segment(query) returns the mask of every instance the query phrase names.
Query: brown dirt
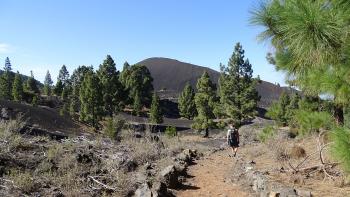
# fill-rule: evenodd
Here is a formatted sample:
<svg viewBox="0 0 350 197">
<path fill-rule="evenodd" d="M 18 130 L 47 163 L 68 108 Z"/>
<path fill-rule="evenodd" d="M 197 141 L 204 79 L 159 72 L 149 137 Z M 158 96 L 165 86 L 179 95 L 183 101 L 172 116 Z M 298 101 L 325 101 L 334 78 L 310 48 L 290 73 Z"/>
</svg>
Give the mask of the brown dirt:
<svg viewBox="0 0 350 197">
<path fill-rule="evenodd" d="M 230 151 L 226 149 L 214 153 L 201 159 L 196 161 L 195 165 L 189 166 L 188 172 L 189 176 L 184 183 L 184 187 L 176 192 L 176 196 L 184 197 L 201 196 L 225 196 L 229 197 L 242 196 L 254 196 L 251 190 L 246 187 L 234 182 L 235 176 L 235 171 L 239 170 L 239 165 L 234 158 L 227 157 Z M 341 183 L 341 176 L 335 180 L 324 180 L 322 175 L 315 175 L 308 178 L 300 176 L 301 182 L 294 182 L 299 176 L 288 173 L 280 173 L 279 170 L 281 167 L 288 168 L 285 163 L 276 160 L 275 152 L 272 143 L 277 144 L 276 140 L 266 144 L 258 143 L 244 146 L 240 148 L 237 156 L 239 161 L 249 162 L 254 160 L 254 170 L 263 171 L 269 171 L 270 175 L 266 175 L 270 181 L 276 182 L 291 187 L 312 192 L 313 196 L 350 196 L 350 185 L 348 181 Z M 315 136 L 311 136 L 303 139 L 293 139 L 280 142 L 282 146 L 289 150 L 295 146 L 299 146 L 305 149 L 307 155 L 315 151 L 317 145 Z M 194 141 L 201 143 L 212 144 L 215 139 L 205 139 L 192 136 L 193 137 L 186 136 L 185 139 L 193 142 Z M 317 156 L 306 163 L 304 167 L 315 165 L 320 161 Z M 325 157 L 327 161 L 332 161 L 329 152 L 325 150 Z M 294 165 L 304 158 L 290 160 Z M 212 147 L 218 147 L 216 142 Z"/>
<path fill-rule="evenodd" d="M 237 196 L 241 197 L 248 196 L 250 195 L 237 185 L 238 184 L 233 183 L 229 176 L 230 176 L 229 172 L 235 167 L 235 160 L 228 156 L 228 151 L 220 151 L 202 159 L 197 161 L 197 164 L 190 167 L 188 173 L 190 178 L 188 178 L 184 185 L 183 190 L 177 191 L 175 196 L 184 197 L 205 196 L 212 197 L 210 196 L 233 197 Z"/>
</svg>

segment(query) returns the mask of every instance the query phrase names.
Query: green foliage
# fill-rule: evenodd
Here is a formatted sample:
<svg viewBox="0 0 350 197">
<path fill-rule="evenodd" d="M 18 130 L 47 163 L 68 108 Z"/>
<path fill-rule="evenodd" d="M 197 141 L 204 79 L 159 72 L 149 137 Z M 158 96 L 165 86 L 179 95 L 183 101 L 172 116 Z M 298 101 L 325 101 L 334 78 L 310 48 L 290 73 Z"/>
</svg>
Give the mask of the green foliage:
<svg viewBox="0 0 350 197">
<path fill-rule="evenodd" d="M 38 96 L 37 95 L 33 95 L 31 103 L 32 106 L 37 106 L 38 104 Z"/>
<path fill-rule="evenodd" d="M 8 56 L 5 60 L 5 62 L 4 71 L 0 77 L 0 98 L 11 100 L 12 98 L 12 90 L 13 78 L 12 67 L 9 59 Z"/>
<path fill-rule="evenodd" d="M 177 131 L 176 127 L 171 126 L 167 126 L 169 127 L 166 127 L 165 134 L 167 137 L 173 137 L 177 136 Z"/>
<path fill-rule="evenodd" d="M 342 123 L 342 113 L 339 113 L 343 106 L 348 104 L 350 99 L 350 81 L 348 81 L 350 60 L 349 56 L 350 52 L 349 48 L 350 44 L 349 33 L 350 16 L 348 7 L 341 4 L 339 0 L 331 1 L 318 0 L 312 1 L 286 0 L 285 1 L 274 0 L 270 1 L 266 1 L 258 8 L 252 12 L 252 23 L 264 27 L 264 31 L 259 35 L 260 39 L 270 41 L 274 47 L 275 54 L 273 56 L 276 69 L 285 72 L 289 79 L 290 84 L 298 87 L 307 94 L 312 95 L 318 95 L 322 94 L 331 95 L 338 109 L 334 114 L 335 117 L 340 124 Z"/>
<path fill-rule="evenodd" d="M 69 85 L 69 73 L 65 65 L 63 65 L 60 70 L 59 73 L 57 80 L 57 81 L 61 81 L 63 86 L 64 87 Z"/>
<path fill-rule="evenodd" d="M 71 93 L 71 86 L 65 86 L 63 89 L 62 94 L 61 92 L 61 96 L 62 100 L 66 102 L 68 100 L 69 96 Z"/>
<path fill-rule="evenodd" d="M 37 81 L 35 79 L 32 71 L 29 72 L 31 72 L 31 76 L 28 79 L 26 85 L 26 91 L 36 94 L 39 94 L 40 93 L 39 89 L 37 85 Z"/>
<path fill-rule="evenodd" d="M 150 111 L 150 122 L 156 124 L 162 123 L 163 122 L 162 111 L 160 105 L 160 100 L 157 94 L 154 92 L 152 99 L 152 101 Z"/>
<path fill-rule="evenodd" d="M 141 103 L 141 99 L 140 98 L 139 93 L 136 93 L 134 98 L 133 101 L 134 99 L 133 108 L 133 114 L 139 116 L 141 115 L 141 112 L 143 107 Z"/>
<path fill-rule="evenodd" d="M 134 98 L 135 100 L 137 93 L 141 102 L 140 102 L 142 106 L 149 106 L 151 102 L 152 93 L 153 91 L 153 87 L 152 83 L 153 79 L 149 71 L 146 66 L 140 65 L 135 65 L 131 66 L 127 64 L 126 63 L 122 72 L 119 77 L 120 81 L 125 88 L 125 91 L 128 92 L 129 103 L 135 103 Z"/>
<path fill-rule="evenodd" d="M 332 116 L 327 112 L 309 111 L 301 109 L 296 111 L 294 118 L 294 120 L 297 126 L 298 132 L 299 135 L 303 135 L 314 132 L 319 132 L 321 128 L 322 129 L 330 129 L 334 124 L 334 122 Z"/>
<path fill-rule="evenodd" d="M 51 78 L 50 72 L 48 70 L 45 77 L 44 86 L 44 93 L 48 96 L 52 95 L 51 94 L 51 89 L 53 82 Z"/>
<path fill-rule="evenodd" d="M 288 123 L 291 117 L 288 115 L 290 115 L 289 108 L 287 107 L 291 106 L 290 98 L 288 94 L 284 92 L 283 92 L 280 97 L 279 100 L 271 105 L 266 114 L 266 116 L 277 121 L 280 124 L 284 126 L 286 126 Z"/>
<path fill-rule="evenodd" d="M 96 75 L 96 74 L 92 72 L 88 72 L 84 78 L 84 79 L 81 85 L 80 94 L 81 109 L 80 112 L 80 120 L 90 124 L 94 127 L 97 128 L 98 124 L 98 122 L 101 118 L 103 110 L 103 105 L 101 89 L 101 85 L 99 79 Z"/>
<path fill-rule="evenodd" d="M 108 117 L 106 120 L 106 124 L 103 131 L 104 134 L 113 140 L 117 140 L 120 133 L 124 127 L 126 123 L 126 122 L 122 117 L 118 116 L 114 116 L 112 117 Z"/>
<path fill-rule="evenodd" d="M 63 91 L 64 86 L 63 85 L 62 81 L 60 80 L 58 80 L 54 89 L 54 93 L 58 96 L 61 96 Z"/>
<path fill-rule="evenodd" d="M 12 93 L 13 99 L 16 101 L 22 101 L 23 97 L 23 84 L 22 79 L 18 71 L 15 76 L 14 83 L 13 81 Z"/>
<path fill-rule="evenodd" d="M 78 68 L 74 70 L 70 80 L 71 84 L 71 89 L 72 91 L 70 100 L 73 101 L 74 101 L 74 107 L 77 112 L 80 106 L 80 93 L 81 85 L 84 79 L 84 75 L 85 77 L 87 73 L 92 72 L 93 72 L 93 68 L 91 65 L 90 67 L 84 66 L 79 66 Z M 61 95 L 60 93 L 59 95 Z"/>
<path fill-rule="evenodd" d="M 225 111 L 226 116 L 231 119 L 236 120 L 243 121 L 252 117 L 256 114 L 257 103 L 260 99 L 260 98 L 256 89 L 256 86 L 259 81 L 258 79 L 253 79 L 252 73 L 253 75 L 252 65 L 250 64 L 248 59 L 244 59 L 244 51 L 241 44 L 237 43 L 235 47 L 234 51 L 229 61 L 227 66 L 220 65 L 221 69 L 221 75 L 219 79 L 220 101 Z"/>
<path fill-rule="evenodd" d="M 187 119 L 191 119 L 196 116 L 197 112 L 196 110 L 195 99 L 195 93 L 192 87 L 187 83 L 183 90 L 178 99 L 178 106 L 180 113 L 180 114 L 182 117 L 186 117 Z"/>
<path fill-rule="evenodd" d="M 111 116 L 115 113 L 120 110 L 121 105 L 122 101 L 122 86 L 118 79 L 119 77 L 119 73 L 116 68 L 116 65 L 114 61 L 110 55 L 107 55 L 106 59 L 104 60 L 103 65 L 102 63 L 97 71 L 97 73 L 99 78 L 102 86 L 103 101 L 104 105 L 104 112 Z"/>
<path fill-rule="evenodd" d="M 276 133 L 275 128 L 272 126 L 268 126 L 264 128 L 258 135 L 259 140 L 263 142 L 266 142 L 267 140 L 272 138 Z"/>
<path fill-rule="evenodd" d="M 207 72 L 204 72 L 200 79 L 197 82 L 197 92 L 195 96 L 195 102 L 198 114 L 194 119 L 194 123 L 193 123 L 192 127 L 197 130 L 208 130 L 206 129 L 211 128 L 215 125 L 213 121 L 215 117 L 215 116 L 213 112 L 215 104 L 217 101 L 216 92 L 216 88 L 215 84 L 211 81 L 209 76 Z"/>
<path fill-rule="evenodd" d="M 65 102 L 59 112 L 61 116 L 63 116 L 68 115 L 66 114 L 70 111 L 68 111 L 69 109 L 69 105 L 66 103 Z"/>
<path fill-rule="evenodd" d="M 78 106 L 78 101 L 74 98 L 73 97 L 70 101 L 69 108 L 69 112 L 70 116 L 71 116 L 73 117 L 76 113 Z"/>
<path fill-rule="evenodd" d="M 339 127 L 334 129 L 333 129 L 331 133 L 331 138 L 333 143 L 331 147 L 331 154 L 336 160 L 340 161 L 340 163 L 344 170 L 348 173 L 350 173 L 350 151 L 349 153 L 350 147 L 350 129 L 348 128 L 343 127 Z"/>
</svg>

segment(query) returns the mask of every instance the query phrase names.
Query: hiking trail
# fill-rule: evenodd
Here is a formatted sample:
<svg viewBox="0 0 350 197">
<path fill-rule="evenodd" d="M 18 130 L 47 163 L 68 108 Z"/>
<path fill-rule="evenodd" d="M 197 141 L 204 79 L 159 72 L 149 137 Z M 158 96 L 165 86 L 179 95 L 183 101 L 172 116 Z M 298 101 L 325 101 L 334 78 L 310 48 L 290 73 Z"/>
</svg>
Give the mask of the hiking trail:
<svg viewBox="0 0 350 197">
<path fill-rule="evenodd" d="M 233 158 L 228 156 L 229 150 L 219 151 L 201 159 L 196 161 L 196 165 L 189 166 L 188 173 L 189 176 L 184 183 L 183 189 L 176 192 L 176 196 L 183 197 L 190 197 L 197 196 L 210 197 L 214 196 L 223 197 L 233 197 L 237 196 L 242 197 L 249 196 L 249 194 L 242 189 L 239 185 L 234 183 L 229 177 L 230 173 L 235 166 L 236 161 L 240 156 L 238 151 L 237 157 Z"/>
</svg>

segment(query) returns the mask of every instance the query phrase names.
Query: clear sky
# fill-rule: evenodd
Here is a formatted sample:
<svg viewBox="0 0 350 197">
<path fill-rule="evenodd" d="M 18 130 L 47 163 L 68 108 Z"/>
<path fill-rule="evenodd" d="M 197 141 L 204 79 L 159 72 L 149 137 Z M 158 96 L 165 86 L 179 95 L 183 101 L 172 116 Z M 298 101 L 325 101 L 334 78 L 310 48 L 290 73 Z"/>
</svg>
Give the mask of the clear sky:
<svg viewBox="0 0 350 197">
<path fill-rule="evenodd" d="M 275 71 L 273 66 L 268 64 L 265 58 L 266 54 L 271 48 L 268 43 L 257 43 L 256 36 L 262 30 L 249 24 L 249 10 L 257 4 L 260 0 L 119 0 L 12 0 L 0 0 L 0 64 L 9 56 L 14 70 L 27 75 L 32 69 L 36 78 L 43 81 L 46 71 L 49 70 L 55 82 L 58 71 L 63 64 L 67 66 L 70 73 L 79 65 L 93 65 L 96 69 L 108 53 L 112 55 L 117 64 L 119 71 L 125 61 L 133 64 L 150 57 L 166 57 L 219 70 L 219 62 L 226 64 L 233 51 L 236 42 L 241 42 L 253 67 L 255 76 L 259 74 L 262 80 L 284 84 L 284 75 Z"/>
</svg>

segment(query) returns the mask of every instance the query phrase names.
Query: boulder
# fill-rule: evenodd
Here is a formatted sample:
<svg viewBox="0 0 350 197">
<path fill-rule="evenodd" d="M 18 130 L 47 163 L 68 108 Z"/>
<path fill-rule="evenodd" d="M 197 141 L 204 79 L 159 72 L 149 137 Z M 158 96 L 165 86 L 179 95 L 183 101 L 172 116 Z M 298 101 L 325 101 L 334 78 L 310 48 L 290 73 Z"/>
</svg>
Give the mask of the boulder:
<svg viewBox="0 0 350 197">
<path fill-rule="evenodd" d="M 146 183 L 145 183 L 140 186 L 142 187 L 140 187 L 135 191 L 134 196 L 135 197 L 152 197 L 152 192 L 148 184 Z"/>
<path fill-rule="evenodd" d="M 160 180 L 166 184 L 167 188 L 177 188 L 180 184 L 178 180 L 178 178 L 179 174 L 174 165 L 171 165 L 165 168 L 165 169 L 161 171 L 160 176 Z"/>
<path fill-rule="evenodd" d="M 165 184 L 161 182 L 155 182 L 154 184 L 153 182 L 152 189 L 152 193 L 153 197 L 169 197 L 174 196 L 170 193 L 169 193 Z"/>
<path fill-rule="evenodd" d="M 296 189 L 296 194 L 301 197 L 312 197 L 312 193 L 310 191 L 304 190 Z"/>
</svg>

